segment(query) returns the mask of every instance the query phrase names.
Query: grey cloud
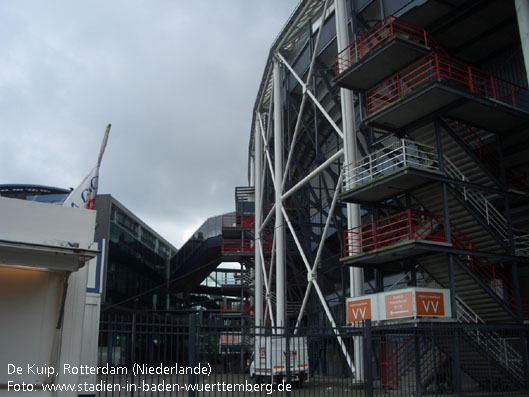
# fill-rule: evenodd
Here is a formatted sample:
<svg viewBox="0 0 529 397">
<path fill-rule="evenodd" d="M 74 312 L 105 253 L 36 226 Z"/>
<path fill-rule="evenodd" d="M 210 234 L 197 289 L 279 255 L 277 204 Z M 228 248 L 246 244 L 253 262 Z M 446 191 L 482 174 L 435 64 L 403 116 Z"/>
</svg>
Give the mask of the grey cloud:
<svg viewBox="0 0 529 397">
<path fill-rule="evenodd" d="M 297 0 L 258 1 L 254 0 L 151 1 L 133 0 L 74 2 L 54 0 L 43 2 L 21 0 L 0 3 L 3 22 L 0 33 L 4 38 L 4 53 L 0 58 L 0 143 L 5 154 L 0 158 L 0 183 L 36 183 L 67 187 L 78 185 L 94 164 L 106 123 L 111 122 L 113 126 L 100 174 L 100 192 L 111 194 L 177 246 L 183 243 L 184 234 L 210 216 L 233 210 L 233 187 L 246 184 L 247 149 L 253 104 L 270 45 L 297 4 Z"/>
</svg>

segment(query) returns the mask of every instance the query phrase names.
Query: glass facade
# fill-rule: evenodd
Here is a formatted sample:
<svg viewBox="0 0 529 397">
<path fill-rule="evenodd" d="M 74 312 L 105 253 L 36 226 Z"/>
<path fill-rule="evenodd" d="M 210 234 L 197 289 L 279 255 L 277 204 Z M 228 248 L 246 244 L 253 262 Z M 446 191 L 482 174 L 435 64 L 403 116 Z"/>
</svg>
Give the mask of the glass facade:
<svg viewBox="0 0 529 397">
<path fill-rule="evenodd" d="M 146 245 L 117 223 L 111 222 L 110 227 L 110 236 L 108 243 L 106 297 L 106 303 L 119 303 L 124 306 L 131 307 L 151 308 L 156 310 L 164 307 L 159 307 L 161 302 L 165 302 L 166 290 L 164 286 L 167 280 L 166 275 L 167 260 L 153 251 L 151 247 Z"/>
<path fill-rule="evenodd" d="M 142 310 L 166 310 L 167 293 L 168 269 L 170 258 L 176 253 L 176 249 L 158 235 L 117 201 L 108 195 L 101 195 L 96 201 L 96 210 L 98 210 L 98 226 L 96 230 L 96 236 L 106 238 L 108 243 L 106 279 L 105 283 L 104 304 Z"/>
</svg>

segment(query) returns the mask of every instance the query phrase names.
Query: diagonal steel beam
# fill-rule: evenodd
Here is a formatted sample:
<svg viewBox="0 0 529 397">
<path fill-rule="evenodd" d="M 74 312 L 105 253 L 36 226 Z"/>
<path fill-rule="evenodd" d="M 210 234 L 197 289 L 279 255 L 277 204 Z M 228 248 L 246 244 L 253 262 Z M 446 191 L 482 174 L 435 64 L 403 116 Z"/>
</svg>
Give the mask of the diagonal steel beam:
<svg viewBox="0 0 529 397">
<path fill-rule="evenodd" d="M 284 171 L 283 176 L 283 182 L 281 188 L 281 192 L 283 191 L 289 170 L 290 164 L 294 150 L 293 150 L 300 130 L 303 113 L 307 97 L 306 90 L 304 90 L 303 95 L 302 101 L 300 107 L 292 139 L 292 141 Z M 306 80 L 308 84 L 312 78 L 312 76 L 316 59 L 317 51 L 323 29 L 323 22 L 319 29 L 315 44 L 315 49 L 313 53 L 309 69 Z M 323 12 L 323 18 L 326 16 L 329 0 L 326 0 L 324 5 Z"/>
<path fill-rule="evenodd" d="M 347 350 L 347 348 L 335 321 L 328 305 L 316 279 L 313 279 L 311 269 L 303 249 L 300 243 L 296 233 L 284 208 L 282 208 L 283 216 L 293 238 L 307 270 L 309 280 L 314 287 L 329 321 L 348 364 L 353 374 L 356 372 L 353 362 Z"/>
<path fill-rule="evenodd" d="M 269 169 L 271 175 L 271 179 L 274 186 L 274 189 L 277 188 L 274 175 L 274 169 L 270 155 L 268 144 L 266 144 L 264 148 L 265 149 L 266 157 Z M 258 114 L 259 120 L 261 127 L 261 132 L 263 135 L 263 139 L 266 143 L 266 139 L 263 131 L 263 127 L 262 120 L 260 116 L 260 114 Z"/>
<path fill-rule="evenodd" d="M 294 77 L 299 83 L 303 89 L 303 92 L 306 93 L 318 108 L 323 115 L 331 125 L 337 134 L 343 139 L 343 133 L 342 131 L 327 112 L 308 87 L 300 78 L 292 67 L 281 54 L 277 51 L 276 55 L 287 68 Z"/>
<path fill-rule="evenodd" d="M 298 328 L 305 311 L 308 300 L 314 280 L 316 280 L 316 276 L 315 271 L 316 267 L 320 261 L 325 241 L 332 217 L 334 213 L 338 196 L 340 189 L 341 184 L 343 177 L 343 167 L 342 169 L 336 187 L 331 205 L 327 217 L 326 223 L 321 238 L 317 253 L 311 270 L 308 279 L 308 283 L 307 288 L 298 317 L 295 328 L 295 334 L 297 334 Z"/>
<path fill-rule="evenodd" d="M 298 190 L 309 182 L 312 178 L 316 176 L 324 170 L 331 165 L 338 159 L 343 156 L 344 152 L 343 148 L 339 150 L 323 163 L 306 176 L 289 190 L 282 195 L 282 200 L 285 200 Z"/>
</svg>

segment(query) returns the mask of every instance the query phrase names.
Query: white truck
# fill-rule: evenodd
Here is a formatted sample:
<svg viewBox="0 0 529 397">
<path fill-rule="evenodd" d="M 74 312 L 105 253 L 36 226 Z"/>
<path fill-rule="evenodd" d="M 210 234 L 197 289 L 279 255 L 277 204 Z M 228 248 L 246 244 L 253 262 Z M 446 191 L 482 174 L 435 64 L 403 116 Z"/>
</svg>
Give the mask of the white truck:
<svg viewBox="0 0 529 397">
<path fill-rule="evenodd" d="M 309 367 L 307 341 L 306 337 L 294 336 L 288 338 L 288 344 L 285 336 L 255 336 L 255 349 L 250 366 L 250 377 L 257 383 L 266 383 L 279 384 L 287 381 L 287 364 L 290 369 L 290 381 L 301 385 L 305 382 L 309 382 Z"/>
</svg>

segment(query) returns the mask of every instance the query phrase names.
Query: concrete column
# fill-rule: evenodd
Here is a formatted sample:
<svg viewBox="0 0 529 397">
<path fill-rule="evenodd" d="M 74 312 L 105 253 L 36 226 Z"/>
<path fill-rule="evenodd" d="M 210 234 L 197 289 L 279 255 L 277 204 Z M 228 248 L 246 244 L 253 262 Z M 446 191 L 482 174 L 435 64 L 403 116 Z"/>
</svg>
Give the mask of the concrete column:
<svg viewBox="0 0 529 397">
<path fill-rule="evenodd" d="M 278 62 L 274 60 L 273 79 L 273 92 L 274 98 L 273 102 L 274 110 L 274 162 L 275 184 L 275 223 L 276 245 L 276 306 L 277 319 L 276 323 L 278 327 L 283 327 L 286 323 L 286 314 L 285 263 L 285 230 L 284 219 L 282 211 L 283 204 L 282 203 L 281 192 L 283 165 L 283 115 L 282 92 L 282 72 Z"/>
<path fill-rule="evenodd" d="M 262 293 L 263 287 L 263 279 L 260 249 L 262 245 L 262 240 L 260 234 L 260 230 L 262 223 L 261 183 L 262 167 L 262 138 L 259 120 L 257 120 L 255 125 L 254 138 L 254 165 L 253 169 L 254 175 L 253 179 L 255 190 L 255 227 L 254 235 L 256 239 L 255 244 L 254 274 L 255 276 L 254 282 L 255 290 L 255 326 L 259 327 L 263 325 L 263 297 Z"/>
<path fill-rule="evenodd" d="M 340 90 L 343 127 L 344 161 L 345 165 L 356 162 L 357 146 L 353 91 L 342 88 Z M 337 42 L 338 52 L 346 48 L 350 43 L 349 34 L 347 24 L 347 9 L 345 0 L 335 0 Z M 364 295 L 364 273 L 362 268 L 350 268 L 350 296 L 354 297 Z M 364 373 L 363 346 L 361 338 L 355 338 L 354 364 L 356 369 L 356 380 L 360 382 L 364 381 Z M 359 226 L 361 222 L 359 205 L 347 203 L 347 228 L 350 229 Z"/>
</svg>

